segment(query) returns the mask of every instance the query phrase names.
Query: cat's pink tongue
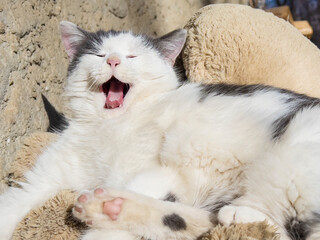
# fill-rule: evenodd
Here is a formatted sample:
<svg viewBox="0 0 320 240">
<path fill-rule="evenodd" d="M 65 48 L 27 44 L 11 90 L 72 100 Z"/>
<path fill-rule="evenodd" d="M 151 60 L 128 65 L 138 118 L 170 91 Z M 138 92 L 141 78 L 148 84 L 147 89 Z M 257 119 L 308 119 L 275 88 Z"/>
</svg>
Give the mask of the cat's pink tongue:
<svg viewBox="0 0 320 240">
<path fill-rule="evenodd" d="M 109 108 L 116 108 L 123 104 L 124 88 L 124 84 L 118 81 L 112 81 L 110 84 L 110 86 L 106 100 L 106 107 Z"/>
</svg>

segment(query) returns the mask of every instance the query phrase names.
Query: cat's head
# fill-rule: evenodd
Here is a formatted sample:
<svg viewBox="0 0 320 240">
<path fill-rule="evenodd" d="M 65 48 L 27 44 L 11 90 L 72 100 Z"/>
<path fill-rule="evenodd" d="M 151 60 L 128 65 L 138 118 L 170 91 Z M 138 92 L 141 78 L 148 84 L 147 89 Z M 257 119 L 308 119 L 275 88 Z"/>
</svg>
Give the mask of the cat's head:
<svg viewBox="0 0 320 240">
<path fill-rule="evenodd" d="M 88 32 L 69 22 L 63 21 L 60 24 L 62 40 L 70 61 L 66 93 L 70 98 L 72 110 L 76 113 L 76 116 L 84 116 L 88 114 L 93 114 L 101 116 L 112 116 L 120 114 L 128 110 L 133 104 L 140 103 L 152 96 L 171 90 L 178 86 L 178 79 L 173 69 L 173 65 L 185 42 L 186 36 L 186 30 L 176 30 L 162 37 L 154 39 L 148 37 L 144 35 L 138 35 L 131 32 L 101 31 L 94 33 Z"/>
</svg>

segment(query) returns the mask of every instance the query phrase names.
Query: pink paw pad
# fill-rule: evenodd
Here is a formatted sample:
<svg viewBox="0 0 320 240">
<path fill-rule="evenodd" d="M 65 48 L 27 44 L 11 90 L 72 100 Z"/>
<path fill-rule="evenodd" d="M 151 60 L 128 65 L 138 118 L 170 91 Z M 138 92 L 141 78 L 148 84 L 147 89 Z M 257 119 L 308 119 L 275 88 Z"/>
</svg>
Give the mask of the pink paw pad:
<svg viewBox="0 0 320 240">
<path fill-rule="evenodd" d="M 104 202 L 103 205 L 103 213 L 107 215 L 108 215 L 111 220 L 117 220 L 119 213 L 120 215 L 122 205 L 124 201 L 124 199 L 120 198 L 115 198 L 115 199 L 108 201 Z"/>
<path fill-rule="evenodd" d="M 82 213 L 83 211 L 83 210 L 80 206 L 76 205 L 75 204 L 74 209 L 75 211 L 79 213 Z"/>
<path fill-rule="evenodd" d="M 97 196 L 101 196 L 105 193 L 104 189 L 100 188 L 98 188 L 94 190 L 94 195 Z"/>
<path fill-rule="evenodd" d="M 86 203 L 88 200 L 88 196 L 87 198 L 86 194 L 83 194 L 79 196 L 77 200 L 78 202 L 82 203 Z"/>
</svg>

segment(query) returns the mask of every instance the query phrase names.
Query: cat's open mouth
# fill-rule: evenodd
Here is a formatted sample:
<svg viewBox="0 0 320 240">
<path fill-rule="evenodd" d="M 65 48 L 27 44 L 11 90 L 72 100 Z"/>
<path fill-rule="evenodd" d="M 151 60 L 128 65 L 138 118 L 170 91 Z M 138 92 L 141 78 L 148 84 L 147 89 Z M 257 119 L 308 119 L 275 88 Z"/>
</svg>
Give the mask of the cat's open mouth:
<svg viewBox="0 0 320 240">
<path fill-rule="evenodd" d="M 130 85 L 122 82 L 117 79 L 113 76 L 111 79 L 101 85 L 101 91 L 105 93 L 106 99 L 104 108 L 108 109 L 112 109 L 121 107 L 123 105 L 124 99 L 128 91 L 129 91 Z"/>
</svg>

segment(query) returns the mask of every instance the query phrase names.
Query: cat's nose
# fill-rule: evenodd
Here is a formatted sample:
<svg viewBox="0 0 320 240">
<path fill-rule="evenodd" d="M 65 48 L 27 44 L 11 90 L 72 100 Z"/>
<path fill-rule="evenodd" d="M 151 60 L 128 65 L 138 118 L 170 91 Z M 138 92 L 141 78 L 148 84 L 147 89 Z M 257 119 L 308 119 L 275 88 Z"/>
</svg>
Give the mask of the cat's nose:
<svg viewBox="0 0 320 240">
<path fill-rule="evenodd" d="M 107 63 L 112 67 L 110 68 L 114 68 L 121 63 L 120 59 L 119 58 L 115 56 L 112 56 L 107 59 Z"/>
</svg>

